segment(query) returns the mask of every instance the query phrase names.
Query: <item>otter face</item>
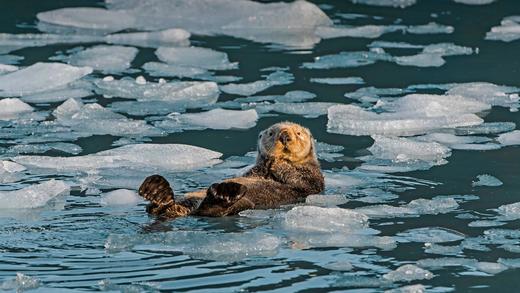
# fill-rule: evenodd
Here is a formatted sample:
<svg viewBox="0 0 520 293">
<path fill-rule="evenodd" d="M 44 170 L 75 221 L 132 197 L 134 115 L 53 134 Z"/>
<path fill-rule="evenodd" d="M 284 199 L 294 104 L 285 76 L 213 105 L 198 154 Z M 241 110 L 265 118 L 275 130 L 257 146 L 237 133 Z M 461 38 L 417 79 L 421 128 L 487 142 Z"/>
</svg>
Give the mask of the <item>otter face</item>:
<svg viewBox="0 0 520 293">
<path fill-rule="evenodd" d="M 260 154 L 267 158 L 282 159 L 295 163 L 306 162 L 311 159 L 315 158 L 313 137 L 308 129 L 297 124 L 288 122 L 281 122 L 273 125 L 259 134 L 258 149 Z"/>
</svg>

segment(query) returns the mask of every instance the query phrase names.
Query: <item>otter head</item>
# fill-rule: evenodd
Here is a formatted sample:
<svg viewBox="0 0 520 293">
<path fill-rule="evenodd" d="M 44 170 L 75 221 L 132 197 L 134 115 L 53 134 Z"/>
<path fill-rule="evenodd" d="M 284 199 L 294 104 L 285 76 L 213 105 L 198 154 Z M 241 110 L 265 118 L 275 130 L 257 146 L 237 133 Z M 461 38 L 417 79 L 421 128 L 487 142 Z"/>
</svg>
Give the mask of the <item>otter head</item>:
<svg viewBox="0 0 520 293">
<path fill-rule="evenodd" d="M 260 156 L 269 159 L 279 159 L 289 161 L 293 163 L 305 163 L 315 159 L 315 149 L 312 135 L 308 129 L 297 124 L 288 122 L 281 122 L 274 125 L 259 133 L 258 150 Z"/>
</svg>

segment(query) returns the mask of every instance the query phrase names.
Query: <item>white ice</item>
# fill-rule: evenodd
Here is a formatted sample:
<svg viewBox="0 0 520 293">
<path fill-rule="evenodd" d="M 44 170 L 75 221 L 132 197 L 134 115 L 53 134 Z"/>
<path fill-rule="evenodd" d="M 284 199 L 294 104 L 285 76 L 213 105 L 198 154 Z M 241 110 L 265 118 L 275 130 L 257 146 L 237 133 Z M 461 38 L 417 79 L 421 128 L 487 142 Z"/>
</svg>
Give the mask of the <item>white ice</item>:
<svg viewBox="0 0 520 293">
<path fill-rule="evenodd" d="M 17 98 L 8 98 L 0 100 L 0 120 L 12 120 L 29 113 L 33 112 L 34 108 Z"/>
<path fill-rule="evenodd" d="M 520 91 L 520 88 L 507 86 L 501 86 L 486 82 L 472 82 L 468 83 L 456 84 L 455 86 L 448 90 L 446 94 L 451 95 L 458 95 L 473 99 L 488 104 L 495 106 L 509 107 L 511 106 L 518 105 L 520 99 L 516 93 Z"/>
<path fill-rule="evenodd" d="M 422 25 L 416 25 L 407 27 L 406 31 L 409 33 L 416 34 L 450 34 L 454 32 L 454 28 L 452 26 L 444 25 L 439 24 L 434 22 L 429 22 L 428 24 Z"/>
<path fill-rule="evenodd" d="M 266 80 L 259 80 L 254 82 L 237 84 L 232 83 L 220 86 L 220 89 L 224 92 L 231 94 L 246 96 L 250 96 L 267 89 L 273 86 L 280 85 L 286 85 L 292 83 L 295 77 L 290 73 L 282 71 L 276 71 L 266 76 Z"/>
<path fill-rule="evenodd" d="M 182 29 L 177 29 L 173 28 L 160 31 L 146 32 L 120 33 L 108 35 L 103 38 L 108 43 L 144 47 L 176 46 L 174 47 L 189 45 L 189 41 L 190 33 Z"/>
<path fill-rule="evenodd" d="M 213 70 L 226 70 L 239 68 L 237 62 L 232 63 L 230 62 L 226 53 L 216 51 L 211 49 L 199 47 L 161 47 L 156 50 L 156 54 L 159 59 L 160 60 L 169 64 L 180 66 L 191 67 Z"/>
<path fill-rule="evenodd" d="M 196 67 L 175 65 L 159 62 L 147 62 L 142 67 L 148 74 L 152 76 L 169 77 L 177 77 L 184 78 L 182 77 L 196 78 L 200 78 L 209 73 L 206 69 Z"/>
<path fill-rule="evenodd" d="M 459 3 L 470 5 L 485 5 L 490 4 L 498 0 L 453 0 L 454 2 Z"/>
<path fill-rule="evenodd" d="M 41 284 L 40 280 L 34 277 L 29 276 L 19 272 L 17 272 L 15 278 L 6 280 L 0 283 L 0 289 L 5 290 L 10 290 L 18 292 L 23 292 L 25 291 L 39 288 Z"/>
<path fill-rule="evenodd" d="M 130 205 L 135 205 L 143 201 L 143 199 L 137 195 L 136 191 L 125 189 L 119 189 L 104 194 L 100 200 L 101 204 L 109 206 Z"/>
<path fill-rule="evenodd" d="M 513 16 L 505 17 L 501 22 L 499 26 L 492 27 L 490 31 L 486 35 L 485 40 L 497 40 L 507 42 L 518 40 L 520 37 L 520 16 Z"/>
<path fill-rule="evenodd" d="M 458 203 L 453 198 L 436 198 L 432 199 L 417 199 L 413 200 L 407 204 L 402 206 L 378 205 L 368 206 L 355 209 L 355 211 L 362 213 L 372 218 L 403 217 L 416 216 L 428 214 L 434 215 L 447 213 L 453 211 L 459 207 Z"/>
<path fill-rule="evenodd" d="M 500 206 L 497 210 L 499 214 L 503 216 L 505 220 L 513 220 L 520 219 L 520 202 L 515 202 L 517 203 L 513 203 Z"/>
<path fill-rule="evenodd" d="M 306 204 L 311 205 L 328 207 L 329 206 L 336 206 L 344 204 L 348 202 L 348 200 L 345 195 L 336 194 L 332 195 L 328 195 L 314 194 L 315 195 L 310 195 L 306 197 Z"/>
<path fill-rule="evenodd" d="M 70 187 L 65 182 L 57 180 L 51 180 L 32 185 L 15 191 L 0 191 L 0 209 L 9 209 L 32 208 L 36 208 L 44 206 L 52 199 L 58 196 L 68 194 L 70 191 Z"/>
<path fill-rule="evenodd" d="M 360 77 L 338 77 L 334 78 L 311 78 L 310 81 L 315 83 L 326 84 L 335 85 L 356 84 L 365 84 L 364 80 Z"/>
<path fill-rule="evenodd" d="M 503 185 L 503 182 L 501 181 L 497 178 L 493 176 L 486 174 L 482 174 L 484 175 L 477 175 L 477 180 L 472 182 L 472 186 L 490 186 L 494 187 Z"/>
<path fill-rule="evenodd" d="M 155 123 L 155 126 L 168 131 L 196 130 L 211 129 L 246 129 L 254 127 L 258 119 L 258 114 L 254 109 L 246 110 L 230 110 L 217 108 L 209 111 L 196 113 L 179 114 L 177 113 L 168 115 L 167 119 Z"/>
<path fill-rule="evenodd" d="M 327 208 L 312 206 L 300 206 L 292 209 L 286 213 L 283 224 L 286 229 L 307 232 L 322 232 L 333 233 L 338 232 L 348 233 L 356 230 L 368 228 L 368 217 L 363 214 L 347 209 L 331 207 Z"/>
<path fill-rule="evenodd" d="M 52 103 L 61 102 L 73 98 L 81 99 L 82 98 L 93 95 L 92 91 L 87 89 L 77 88 L 67 88 L 63 89 L 57 89 L 59 90 L 45 92 L 22 96 L 21 99 L 25 102 L 34 104 L 43 103 Z"/>
<path fill-rule="evenodd" d="M 378 38 L 383 34 L 397 31 L 404 30 L 405 26 L 395 25 L 391 25 L 387 26 L 383 25 L 363 25 L 365 26 L 349 27 L 337 27 L 339 26 L 331 27 L 330 26 L 318 27 L 316 30 L 316 34 L 321 37 L 325 39 L 344 37 L 371 38 L 371 39 Z"/>
<path fill-rule="evenodd" d="M 86 75 L 92 73 L 92 68 L 88 67 L 77 67 L 59 63 L 36 63 L 26 68 L 7 74 L 0 76 L 0 96 L 4 97 L 11 96 L 18 96 L 27 95 L 47 91 L 61 87 Z"/>
<path fill-rule="evenodd" d="M 74 66 L 87 66 L 99 71 L 106 73 L 120 73 L 130 68 L 131 64 L 138 52 L 137 48 L 122 46 L 115 46 L 100 45 L 92 47 L 74 53 L 68 56 L 57 57 L 59 58 L 56 58 L 65 61 Z"/>
<path fill-rule="evenodd" d="M 417 280 L 426 280 L 431 279 L 435 276 L 429 271 L 412 264 L 407 264 L 402 266 L 401 266 L 395 270 L 385 274 L 382 278 L 389 280 L 393 282 L 402 282 L 404 281 L 409 282 Z"/>
<path fill-rule="evenodd" d="M 395 7 L 404 8 L 414 5 L 416 2 L 416 0 L 351 0 L 351 2 L 356 3 L 368 5 L 381 6 Z"/>
<path fill-rule="evenodd" d="M 307 102 L 305 103 L 284 103 L 262 104 L 257 104 L 254 108 L 260 113 L 275 112 L 288 114 L 293 115 L 299 115 L 308 118 L 315 118 L 327 114 L 327 110 L 331 107 L 339 105 L 335 103 L 321 102 Z"/>
<path fill-rule="evenodd" d="M 405 242 L 409 241 L 410 242 L 435 243 L 439 243 L 455 241 L 461 240 L 465 238 L 464 234 L 456 231 L 438 227 L 428 227 L 424 228 L 420 228 L 410 229 L 403 232 L 397 234 L 397 236 L 402 238 Z"/>
<path fill-rule="evenodd" d="M 498 136 L 497 140 L 501 145 L 506 146 L 516 145 L 520 145 L 520 130 L 515 130 L 513 131 L 501 134 Z"/>
</svg>

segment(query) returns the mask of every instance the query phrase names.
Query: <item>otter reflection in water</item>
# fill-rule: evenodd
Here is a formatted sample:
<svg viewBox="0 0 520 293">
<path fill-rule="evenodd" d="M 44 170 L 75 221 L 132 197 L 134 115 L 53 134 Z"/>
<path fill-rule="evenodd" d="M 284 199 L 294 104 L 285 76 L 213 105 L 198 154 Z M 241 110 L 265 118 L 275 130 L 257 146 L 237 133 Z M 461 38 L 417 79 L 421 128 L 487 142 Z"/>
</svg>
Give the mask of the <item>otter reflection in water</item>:
<svg viewBox="0 0 520 293">
<path fill-rule="evenodd" d="M 206 190 L 186 194 L 182 199 L 175 201 L 173 191 L 166 179 L 158 174 L 146 178 L 139 189 L 139 194 L 150 202 L 146 209 L 150 213 L 162 217 L 171 218 L 190 215 L 209 216 L 217 217 L 236 214 L 247 209 L 258 209 L 273 208 L 303 200 L 308 195 L 322 192 L 324 188 L 324 180 L 316 154 L 313 138 L 309 130 L 295 123 L 284 122 L 273 125 L 259 134 L 257 160 L 255 166 L 240 177 L 232 178 L 213 184 Z"/>
</svg>

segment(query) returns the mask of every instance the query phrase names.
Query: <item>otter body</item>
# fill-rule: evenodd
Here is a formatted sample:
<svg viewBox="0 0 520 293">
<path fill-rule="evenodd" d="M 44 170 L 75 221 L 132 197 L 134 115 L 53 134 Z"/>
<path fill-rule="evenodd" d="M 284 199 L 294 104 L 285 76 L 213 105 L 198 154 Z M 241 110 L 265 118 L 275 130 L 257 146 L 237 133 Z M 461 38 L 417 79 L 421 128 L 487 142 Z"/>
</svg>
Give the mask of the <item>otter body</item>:
<svg viewBox="0 0 520 293">
<path fill-rule="evenodd" d="M 231 178 L 211 185 L 207 190 L 187 194 L 183 199 L 176 202 L 171 188 L 168 182 L 160 174 L 147 177 L 139 189 L 139 194 L 150 201 L 147 211 L 152 214 L 168 218 L 191 215 L 208 216 L 214 217 L 232 215 L 248 209 L 258 209 L 275 208 L 285 204 L 301 201 L 308 195 L 322 192 L 324 188 L 324 180 L 319 163 L 316 157 L 313 139 L 309 130 L 297 124 L 285 122 L 276 124 L 261 132 L 259 136 L 257 160 L 255 166 L 240 177 Z"/>
</svg>

